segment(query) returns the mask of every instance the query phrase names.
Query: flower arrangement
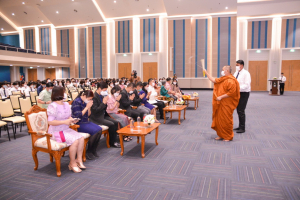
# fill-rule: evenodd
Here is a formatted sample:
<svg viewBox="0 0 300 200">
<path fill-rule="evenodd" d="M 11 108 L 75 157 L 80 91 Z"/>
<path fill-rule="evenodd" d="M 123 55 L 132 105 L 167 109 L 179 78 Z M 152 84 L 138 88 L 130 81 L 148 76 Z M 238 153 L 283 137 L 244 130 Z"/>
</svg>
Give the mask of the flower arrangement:
<svg viewBox="0 0 300 200">
<path fill-rule="evenodd" d="M 278 79 L 276 78 L 278 77 L 273 77 L 274 80 Z"/>
<path fill-rule="evenodd" d="M 190 99 L 192 97 L 189 95 L 182 95 L 182 98 L 186 100 L 186 99 Z"/>
<path fill-rule="evenodd" d="M 155 119 L 154 115 L 146 115 L 143 120 L 143 122 L 149 125 L 150 125 L 154 123 L 155 123 Z"/>
<path fill-rule="evenodd" d="M 198 95 L 197 91 L 196 93 L 195 91 L 193 94 L 194 97 L 197 97 Z"/>
<path fill-rule="evenodd" d="M 176 102 L 177 105 L 184 105 L 185 101 L 181 99 L 178 99 Z"/>
</svg>

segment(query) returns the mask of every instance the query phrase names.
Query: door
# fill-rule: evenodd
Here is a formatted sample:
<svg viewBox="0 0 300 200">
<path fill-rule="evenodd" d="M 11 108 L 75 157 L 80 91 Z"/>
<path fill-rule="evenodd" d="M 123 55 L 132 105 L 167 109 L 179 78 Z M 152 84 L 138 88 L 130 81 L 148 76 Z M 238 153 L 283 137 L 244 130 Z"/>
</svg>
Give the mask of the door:
<svg viewBox="0 0 300 200">
<path fill-rule="evenodd" d="M 268 61 L 249 61 L 249 72 L 251 76 L 251 90 L 254 91 L 267 91 L 267 87 L 268 81 L 267 82 L 268 76 Z"/>
<path fill-rule="evenodd" d="M 158 79 L 157 72 L 157 62 L 144 62 L 143 65 L 143 80 L 144 82 L 148 82 L 148 79 L 153 78 L 154 80 L 154 78 Z"/>
<path fill-rule="evenodd" d="M 56 79 L 56 72 L 55 68 L 51 68 L 53 69 L 45 69 L 45 76 L 46 80 L 48 78 L 50 78 L 52 82 L 53 79 Z"/>
<path fill-rule="evenodd" d="M 281 72 L 285 74 L 284 75 L 286 78 L 285 87 L 285 91 L 300 91 L 300 78 L 299 80 L 300 72 L 300 60 L 283 60 L 282 63 L 282 67 Z"/>
<path fill-rule="evenodd" d="M 131 63 L 118 63 L 118 77 L 120 78 L 124 77 L 129 79 L 131 76 Z"/>
<path fill-rule="evenodd" d="M 28 81 L 37 81 L 37 69 L 28 69 Z"/>
</svg>

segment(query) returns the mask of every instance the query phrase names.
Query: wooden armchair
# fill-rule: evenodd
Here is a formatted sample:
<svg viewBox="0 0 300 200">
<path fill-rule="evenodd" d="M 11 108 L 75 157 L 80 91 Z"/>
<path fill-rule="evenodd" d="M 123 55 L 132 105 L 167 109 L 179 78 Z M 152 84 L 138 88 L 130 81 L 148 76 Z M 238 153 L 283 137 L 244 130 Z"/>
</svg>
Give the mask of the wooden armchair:
<svg viewBox="0 0 300 200">
<path fill-rule="evenodd" d="M 53 157 L 54 157 L 56 165 L 57 176 L 59 177 L 61 176 L 61 172 L 60 168 L 61 164 L 60 160 L 63 155 L 65 151 L 70 150 L 66 143 L 59 143 L 51 139 L 52 135 L 47 133 L 48 129 L 48 123 L 47 110 L 39 107 L 35 104 L 30 110 L 25 113 L 25 117 L 28 128 L 29 135 L 31 133 L 32 145 L 32 154 L 35 165 L 34 170 L 38 170 L 38 160 L 37 153 L 40 151 L 45 153 L 49 153 L 50 157 L 50 162 L 53 162 Z M 90 135 L 86 133 L 80 133 L 84 138 L 83 162 L 87 161 L 85 155 L 86 153 L 86 146 Z M 73 129 L 73 130 L 77 131 L 80 125 L 74 125 L 69 127 Z"/>
</svg>

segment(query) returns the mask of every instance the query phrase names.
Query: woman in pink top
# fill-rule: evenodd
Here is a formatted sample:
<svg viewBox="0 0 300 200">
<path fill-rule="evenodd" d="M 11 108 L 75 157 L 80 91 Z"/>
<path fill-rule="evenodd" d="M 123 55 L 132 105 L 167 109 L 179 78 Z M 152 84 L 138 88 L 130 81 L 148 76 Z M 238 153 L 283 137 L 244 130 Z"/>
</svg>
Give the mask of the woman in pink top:
<svg viewBox="0 0 300 200">
<path fill-rule="evenodd" d="M 121 125 L 121 127 L 125 127 L 125 126 L 129 125 L 129 121 L 127 116 L 123 114 L 118 113 L 119 107 L 119 100 L 120 100 L 122 95 L 120 95 L 121 89 L 119 86 L 116 86 L 111 89 L 111 93 L 107 102 L 107 113 L 113 118 L 118 121 Z"/>
</svg>

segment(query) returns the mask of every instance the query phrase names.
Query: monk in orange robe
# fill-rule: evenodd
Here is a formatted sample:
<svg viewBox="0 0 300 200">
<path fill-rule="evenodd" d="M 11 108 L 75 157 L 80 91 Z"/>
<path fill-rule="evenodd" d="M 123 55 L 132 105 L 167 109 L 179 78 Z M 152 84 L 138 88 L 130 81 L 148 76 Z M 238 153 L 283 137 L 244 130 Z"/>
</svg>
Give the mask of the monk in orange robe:
<svg viewBox="0 0 300 200">
<path fill-rule="evenodd" d="M 209 75 L 205 69 L 203 70 L 206 74 L 210 81 L 214 82 L 213 99 L 212 103 L 213 107 L 213 120 L 211 128 L 214 129 L 219 137 L 215 138 L 217 140 L 231 141 L 234 137 L 233 128 L 233 113 L 238 105 L 240 97 L 240 88 L 239 83 L 235 77 L 231 73 L 231 66 L 224 66 L 222 73 L 221 71 L 222 77 L 220 78 L 214 78 Z"/>
</svg>

